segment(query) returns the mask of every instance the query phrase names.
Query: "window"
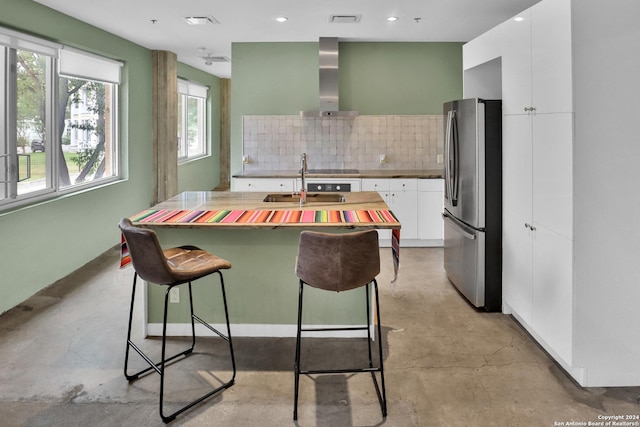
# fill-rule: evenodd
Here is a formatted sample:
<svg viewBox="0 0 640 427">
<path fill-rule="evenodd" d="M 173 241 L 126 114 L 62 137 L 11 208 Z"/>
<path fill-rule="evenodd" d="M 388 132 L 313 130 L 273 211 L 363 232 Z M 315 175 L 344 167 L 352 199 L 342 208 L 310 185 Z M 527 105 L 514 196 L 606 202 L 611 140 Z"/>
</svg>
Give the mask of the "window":
<svg viewBox="0 0 640 427">
<path fill-rule="evenodd" d="M 207 88 L 203 86 L 190 82 L 179 80 L 178 85 L 178 162 L 183 162 L 208 155 L 209 153 L 206 135 L 206 106 Z"/>
<path fill-rule="evenodd" d="M 62 194 L 93 186 L 119 178 L 117 126 L 117 90 L 120 78 L 120 63 L 68 48 L 0 27 L 0 95 L 6 108 L 0 109 L 0 210 L 50 198 Z"/>
</svg>

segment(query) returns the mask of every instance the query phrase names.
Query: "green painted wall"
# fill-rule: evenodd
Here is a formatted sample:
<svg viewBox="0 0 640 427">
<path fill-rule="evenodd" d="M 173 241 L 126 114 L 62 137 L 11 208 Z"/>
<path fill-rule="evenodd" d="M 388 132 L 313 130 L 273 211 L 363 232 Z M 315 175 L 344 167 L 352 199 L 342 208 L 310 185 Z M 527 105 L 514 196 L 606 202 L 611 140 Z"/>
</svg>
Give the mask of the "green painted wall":
<svg viewBox="0 0 640 427">
<path fill-rule="evenodd" d="M 246 114 L 296 114 L 301 110 L 318 109 L 318 43 L 234 43 L 232 47 L 232 83 L 231 88 L 232 120 Z"/>
<path fill-rule="evenodd" d="M 462 43 L 340 43 L 340 108 L 344 110 L 355 110 L 364 115 L 390 115 L 441 114 L 443 102 L 462 97 Z"/>
<path fill-rule="evenodd" d="M 120 138 L 122 146 L 122 164 L 125 180 L 93 190 L 66 196 L 10 212 L 0 213 L 0 313 L 20 303 L 35 293 L 70 273 L 119 243 L 118 220 L 150 206 L 153 185 L 152 160 L 151 51 L 42 6 L 30 0 L 0 0 L 0 25 L 124 61 L 123 80 L 119 93 L 120 123 Z M 211 176 L 205 176 L 202 187 L 207 188 L 217 184 L 217 160 L 211 160 Z M 191 188 L 198 185 L 188 171 L 180 171 Z M 180 71 L 187 77 L 199 79 L 200 75 L 181 67 Z M 210 77 L 201 83 L 217 86 L 217 79 Z M 219 106 L 217 93 L 213 98 Z"/>
<path fill-rule="evenodd" d="M 462 97 L 462 43 L 392 43 L 340 42 L 340 108 L 344 110 L 356 110 L 363 114 L 376 115 L 413 114 L 440 114 L 445 101 Z M 302 43 L 234 43 L 232 51 L 231 170 L 232 174 L 241 170 L 242 140 L 242 116 L 265 114 L 296 114 L 302 110 L 318 110 L 318 42 Z"/>
</svg>

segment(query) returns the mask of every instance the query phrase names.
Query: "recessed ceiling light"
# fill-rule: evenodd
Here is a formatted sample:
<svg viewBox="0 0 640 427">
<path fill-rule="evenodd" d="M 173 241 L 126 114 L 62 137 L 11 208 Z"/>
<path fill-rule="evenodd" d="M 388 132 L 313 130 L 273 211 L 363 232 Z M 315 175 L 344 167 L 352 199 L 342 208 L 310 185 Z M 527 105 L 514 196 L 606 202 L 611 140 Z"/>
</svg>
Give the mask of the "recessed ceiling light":
<svg viewBox="0 0 640 427">
<path fill-rule="evenodd" d="M 387 18 L 387 21 L 392 22 L 394 22 L 398 20 L 398 18 L 399 17 L 391 16 Z"/>
<path fill-rule="evenodd" d="M 524 19 L 523 17 L 517 16 L 519 17 L 515 17 L 514 20 L 514 21 L 519 22 L 523 21 Z"/>
<path fill-rule="evenodd" d="M 286 17 L 283 16 L 275 18 L 276 21 L 282 23 L 286 22 L 289 19 Z"/>
</svg>

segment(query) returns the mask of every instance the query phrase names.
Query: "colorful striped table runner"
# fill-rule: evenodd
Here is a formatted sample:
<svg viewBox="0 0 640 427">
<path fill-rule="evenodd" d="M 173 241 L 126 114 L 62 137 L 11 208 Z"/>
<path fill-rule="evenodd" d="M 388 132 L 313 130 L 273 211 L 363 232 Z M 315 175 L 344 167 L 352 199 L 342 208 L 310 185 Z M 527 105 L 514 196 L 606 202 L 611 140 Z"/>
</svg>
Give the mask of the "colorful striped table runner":
<svg viewBox="0 0 640 427">
<path fill-rule="evenodd" d="M 286 224 L 327 223 L 334 224 L 345 223 L 349 224 L 356 223 L 396 223 L 400 222 L 390 210 L 164 210 L 148 209 L 130 217 L 134 223 L 159 224 L 185 224 L 189 223 L 196 224 L 210 224 L 214 223 L 225 224 Z"/>
</svg>

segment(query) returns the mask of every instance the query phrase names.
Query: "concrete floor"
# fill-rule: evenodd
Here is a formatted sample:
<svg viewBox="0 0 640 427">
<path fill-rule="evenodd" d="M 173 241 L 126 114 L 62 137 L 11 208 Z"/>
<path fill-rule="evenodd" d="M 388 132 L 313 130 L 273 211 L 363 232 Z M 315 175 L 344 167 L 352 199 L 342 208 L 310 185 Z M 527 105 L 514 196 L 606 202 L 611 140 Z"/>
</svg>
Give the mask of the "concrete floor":
<svg viewBox="0 0 640 427">
<path fill-rule="evenodd" d="M 366 374 L 302 377 L 298 426 L 557 426 L 569 422 L 598 422 L 603 415 L 640 415 L 640 388 L 580 388 L 542 351 L 511 317 L 494 313 L 480 313 L 473 310 L 451 286 L 443 273 L 441 248 L 401 249 L 401 276 L 394 291 L 389 284 L 392 269 L 388 249 L 382 249 L 381 302 L 389 417 L 382 419 L 372 382 Z M 122 376 L 126 322 L 132 269 L 118 270 L 118 252 L 114 249 L 0 317 L 0 426 L 162 426 L 158 413 L 158 377 L 155 373 L 130 384 Z M 279 426 L 296 425 L 292 420 L 294 339 L 238 338 L 234 339 L 238 369 L 236 385 L 180 416 L 172 425 L 199 426 Z M 205 338 L 198 341 L 195 354 L 168 369 L 168 373 L 184 372 L 184 379 L 168 377 L 174 391 L 167 394 L 169 402 L 180 402 L 217 378 L 208 373 L 189 368 L 212 362 L 204 356 L 225 359 L 221 339 Z M 308 362 L 356 358 L 344 347 L 345 340 L 314 340 L 305 349 Z M 225 364 L 218 365 L 227 371 L 216 372 L 222 380 L 229 374 Z M 157 339 L 146 339 L 144 345 L 157 345 Z M 332 356 L 320 356 L 318 351 L 329 351 Z"/>
</svg>

